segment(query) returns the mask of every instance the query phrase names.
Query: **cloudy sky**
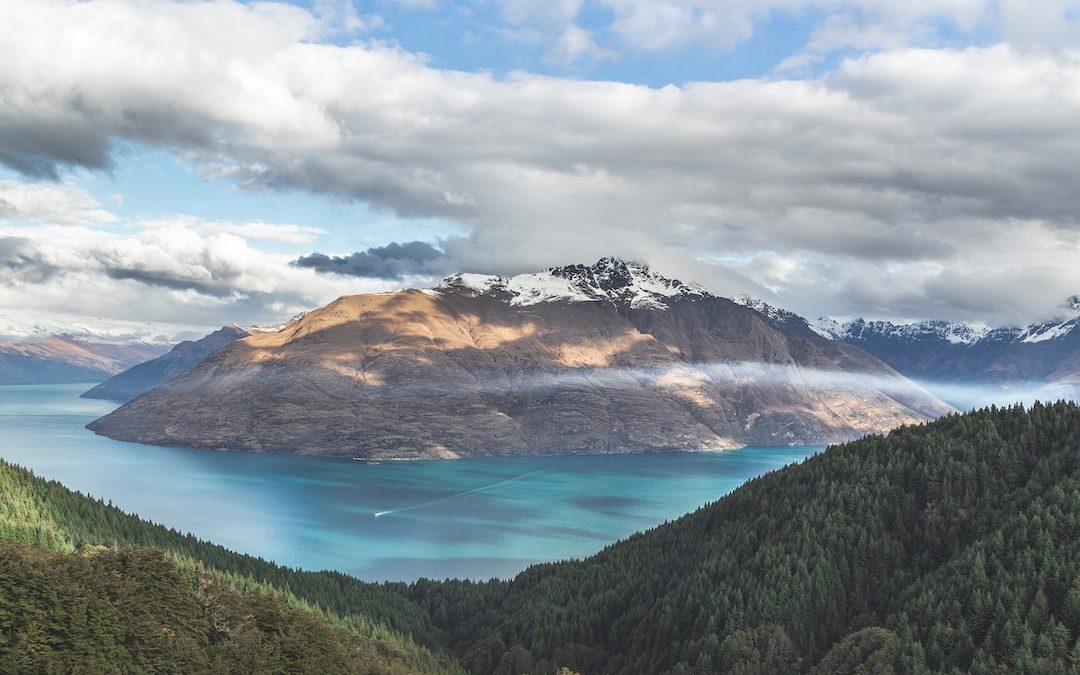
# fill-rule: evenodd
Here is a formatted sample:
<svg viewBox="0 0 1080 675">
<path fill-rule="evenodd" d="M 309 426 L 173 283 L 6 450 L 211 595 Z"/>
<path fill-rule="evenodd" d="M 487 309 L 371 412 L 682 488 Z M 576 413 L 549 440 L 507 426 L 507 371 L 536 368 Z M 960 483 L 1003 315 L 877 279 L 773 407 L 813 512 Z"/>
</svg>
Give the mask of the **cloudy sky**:
<svg viewBox="0 0 1080 675">
<path fill-rule="evenodd" d="M 444 0 L 316 0 L 298 3 L 154 0 L 0 0 L 0 321 L 51 322 L 179 334 L 226 323 L 273 322 L 346 293 L 428 284 L 451 270 L 512 274 L 614 254 L 646 261 L 663 273 L 706 284 L 722 294 L 746 292 L 806 315 L 966 319 L 1000 324 L 1049 317 L 1080 285 L 1080 0 Z"/>
</svg>

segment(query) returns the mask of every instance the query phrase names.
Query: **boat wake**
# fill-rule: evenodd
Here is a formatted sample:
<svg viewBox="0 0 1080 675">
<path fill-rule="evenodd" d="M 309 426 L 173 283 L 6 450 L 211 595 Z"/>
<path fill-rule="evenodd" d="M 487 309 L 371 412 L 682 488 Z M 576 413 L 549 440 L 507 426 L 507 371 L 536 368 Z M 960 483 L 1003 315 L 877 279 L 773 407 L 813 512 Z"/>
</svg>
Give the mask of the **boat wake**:
<svg viewBox="0 0 1080 675">
<path fill-rule="evenodd" d="M 537 469 L 469 488 L 422 500 L 396 508 L 374 512 L 374 517 L 378 518 L 393 514 L 425 507 L 489 490 L 534 474 L 541 473 L 543 470 Z"/>
</svg>

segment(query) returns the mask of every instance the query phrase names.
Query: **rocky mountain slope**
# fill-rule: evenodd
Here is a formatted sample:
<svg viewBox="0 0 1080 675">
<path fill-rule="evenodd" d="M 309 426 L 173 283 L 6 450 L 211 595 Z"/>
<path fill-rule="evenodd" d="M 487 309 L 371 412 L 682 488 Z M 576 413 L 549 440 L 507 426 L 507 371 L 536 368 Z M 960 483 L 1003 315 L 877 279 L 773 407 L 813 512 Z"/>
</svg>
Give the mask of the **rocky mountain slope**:
<svg viewBox="0 0 1080 675">
<path fill-rule="evenodd" d="M 167 345 L 133 341 L 100 341 L 63 335 L 53 336 L 36 336 L 10 341 L 0 342 L 0 385 L 76 383 L 100 381 L 146 360 L 155 358 L 168 349 Z"/>
<path fill-rule="evenodd" d="M 823 338 L 805 325 L 782 326 L 752 310 L 692 285 L 659 276 L 643 265 L 605 258 L 594 265 L 562 267 L 510 278 L 468 274 L 452 275 L 434 289 L 347 296 L 311 312 L 277 332 L 252 335 L 224 347 L 169 382 L 142 395 L 90 425 L 93 431 L 124 440 L 205 448 L 381 458 L 428 458 L 488 454 L 582 453 L 731 448 L 746 444 L 821 443 L 849 438 L 935 417 L 951 409 L 859 348 Z"/>
<path fill-rule="evenodd" d="M 248 336 L 252 332 L 235 324 L 230 324 L 196 341 L 184 341 L 179 343 L 166 353 L 156 358 L 136 365 L 112 377 L 84 393 L 82 397 L 120 401 L 127 401 L 150 389 L 170 380 L 185 370 L 197 364 L 214 352 L 238 339 Z"/>
<path fill-rule="evenodd" d="M 1004 387 L 1038 387 L 1050 393 L 1056 390 L 1064 392 L 1080 387 L 1080 298 L 1072 297 L 1064 306 L 1059 316 L 1052 320 L 1019 327 L 990 328 L 984 325 L 937 321 L 903 324 L 859 319 L 843 323 L 826 320 L 815 321 L 814 328 L 825 336 L 859 347 L 876 356 L 907 376 L 927 382 L 971 383 Z"/>
</svg>

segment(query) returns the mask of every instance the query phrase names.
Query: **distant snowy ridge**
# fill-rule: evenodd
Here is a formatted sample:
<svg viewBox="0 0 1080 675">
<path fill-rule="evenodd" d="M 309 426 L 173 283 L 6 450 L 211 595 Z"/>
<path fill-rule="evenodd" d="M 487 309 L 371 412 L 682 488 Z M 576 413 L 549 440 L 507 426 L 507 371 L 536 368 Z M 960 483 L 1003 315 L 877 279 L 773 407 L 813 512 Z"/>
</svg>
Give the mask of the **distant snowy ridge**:
<svg viewBox="0 0 1080 675">
<path fill-rule="evenodd" d="M 60 337 L 106 344 L 122 344 L 141 343 L 151 345 L 162 345 L 169 344 L 169 340 L 160 335 L 147 331 L 137 333 L 124 331 L 113 332 L 100 330 L 82 324 L 38 321 L 25 322 L 8 319 L 0 319 L 0 342 L 37 342 L 51 338 Z"/>
<path fill-rule="evenodd" d="M 1080 326 L 1080 296 L 1072 296 L 1062 305 L 1057 317 L 1050 320 L 1019 327 L 1005 327 L 993 328 L 982 322 L 967 322 L 935 320 L 900 322 L 859 319 L 842 321 L 827 317 L 808 320 L 792 312 L 777 308 L 757 298 L 745 294 L 734 297 L 732 301 L 755 310 L 775 322 L 789 323 L 795 321 L 803 322 L 811 330 L 821 336 L 835 341 L 854 342 L 877 338 L 910 342 L 942 341 L 954 345 L 972 346 L 983 343 L 1037 343 L 1051 341 L 1068 336 Z"/>
<path fill-rule="evenodd" d="M 869 321 L 858 319 L 843 323 L 827 318 L 820 318 L 810 323 L 811 327 L 820 334 L 831 339 L 845 341 L 868 337 L 872 335 L 904 339 L 940 339 L 952 344 L 974 344 L 984 339 L 995 331 L 985 324 L 977 322 L 928 321 L 904 323 L 895 323 L 884 321 Z"/>
<path fill-rule="evenodd" d="M 843 322 L 824 317 L 807 323 L 816 333 L 834 340 L 849 342 L 875 337 L 896 339 L 912 342 L 938 339 L 956 345 L 973 345 L 985 343 L 1037 343 L 1051 341 L 1068 336 L 1080 326 L 1080 296 L 1071 296 L 1062 306 L 1057 316 L 1048 321 L 1019 326 L 992 328 L 983 322 L 958 322 L 935 320 L 912 322 L 869 321 L 860 318 Z"/>
<path fill-rule="evenodd" d="M 433 289 L 439 292 L 465 292 L 477 295 L 490 295 L 506 299 L 512 306 L 526 306 L 549 302 L 592 302 L 607 301 L 637 309 L 665 310 L 670 306 L 666 303 L 673 298 L 700 298 L 710 295 L 704 287 L 661 276 L 642 263 L 624 261 L 617 258 L 603 258 L 593 265 L 574 265 L 550 268 L 543 272 L 524 274 L 508 277 L 468 273 L 458 273 L 447 277 Z"/>
</svg>

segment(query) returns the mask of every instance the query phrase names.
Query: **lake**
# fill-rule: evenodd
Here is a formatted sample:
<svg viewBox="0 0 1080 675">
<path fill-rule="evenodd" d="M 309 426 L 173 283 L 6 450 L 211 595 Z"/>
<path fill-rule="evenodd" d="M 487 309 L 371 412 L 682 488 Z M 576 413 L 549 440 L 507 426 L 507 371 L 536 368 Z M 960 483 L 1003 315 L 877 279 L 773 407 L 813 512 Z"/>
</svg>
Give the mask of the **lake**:
<svg viewBox="0 0 1080 675">
<path fill-rule="evenodd" d="M 421 577 L 509 577 L 533 563 L 586 556 L 627 535 L 677 517 L 727 493 L 752 477 L 809 457 L 820 447 L 751 448 L 713 453 L 494 458 L 366 464 L 357 461 L 296 456 L 229 453 L 131 444 L 97 436 L 82 427 L 114 406 L 108 402 L 77 398 L 92 385 L 46 385 L 38 386 L 0 386 L 0 456 L 82 492 L 108 500 L 124 510 L 239 551 L 307 570 L 336 569 L 367 580 L 411 580 Z"/>
</svg>

